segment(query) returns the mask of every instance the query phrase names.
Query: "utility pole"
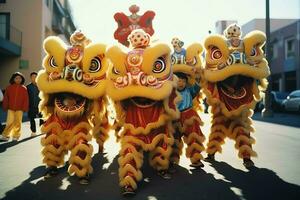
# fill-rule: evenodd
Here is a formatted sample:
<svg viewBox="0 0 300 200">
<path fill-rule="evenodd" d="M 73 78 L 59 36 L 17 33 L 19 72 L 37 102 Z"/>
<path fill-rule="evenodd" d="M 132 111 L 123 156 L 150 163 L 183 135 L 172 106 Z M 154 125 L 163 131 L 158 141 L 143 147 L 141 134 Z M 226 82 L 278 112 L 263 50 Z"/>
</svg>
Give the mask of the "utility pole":
<svg viewBox="0 0 300 200">
<path fill-rule="evenodd" d="M 271 71 L 271 67 L 270 65 L 271 61 L 270 50 L 270 15 L 269 0 L 266 0 L 266 20 L 265 18 L 266 34 L 267 39 L 266 42 L 266 49 L 265 47 L 266 58 L 269 64 L 270 69 Z M 264 101 L 265 106 L 263 110 L 262 111 L 262 117 L 273 117 L 273 112 L 271 106 L 271 94 L 270 94 L 272 87 L 272 85 L 271 74 L 268 78 L 269 83 L 267 89 L 265 93 Z"/>
</svg>

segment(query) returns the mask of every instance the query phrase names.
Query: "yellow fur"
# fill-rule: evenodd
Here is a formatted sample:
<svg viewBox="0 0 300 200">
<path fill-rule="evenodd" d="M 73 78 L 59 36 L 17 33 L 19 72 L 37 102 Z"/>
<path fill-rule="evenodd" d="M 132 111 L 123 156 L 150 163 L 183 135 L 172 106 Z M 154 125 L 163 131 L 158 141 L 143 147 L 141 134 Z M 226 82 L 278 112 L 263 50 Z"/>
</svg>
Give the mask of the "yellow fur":
<svg viewBox="0 0 300 200">
<path fill-rule="evenodd" d="M 43 70 L 40 70 L 37 77 L 37 84 L 40 90 L 40 95 L 41 100 L 39 108 L 43 115 L 44 120 L 52 120 L 51 116 L 59 118 L 62 121 L 56 122 L 46 122 L 47 126 L 42 126 L 42 132 L 47 133 L 47 137 L 41 139 L 43 147 L 44 162 L 49 166 L 58 166 L 63 164 L 63 158 L 69 149 L 71 152 L 69 161 L 70 165 L 68 170 L 70 174 L 75 174 L 80 177 L 85 176 L 93 171 L 90 164 L 93 151 L 92 145 L 87 144 L 92 138 L 91 131 L 94 126 L 91 121 L 95 122 L 97 130 L 101 129 L 100 122 L 104 114 L 102 108 L 97 107 L 99 99 L 105 94 L 106 84 L 106 72 L 110 63 L 105 55 L 106 51 L 106 45 L 100 44 L 90 43 L 81 32 L 75 32 L 70 38 L 72 46 L 68 46 L 58 37 L 48 37 L 44 42 L 44 48 L 46 55 L 43 61 Z M 84 98 L 86 103 L 80 109 L 69 112 L 58 108 L 54 102 L 57 93 L 72 93 L 80 96 Z M 73 128 L 64 130 L 60 124 L 65 120 L 69 120 L 71 118 L 83 120 L 77 123 Z M 81 158 L 76 154 L 81 151 L 86 153 L 85 158 Z M 54 144 L 59 147 L 54 147 Z M 79 170 L 78 166 L 82 167 Z"/>
<path fill-rule="evenodd" d="M 171 126 L 172 120 L 179 118 L 179 112 L 177 108 L 173 109 L 169 108 L 169 97 L 176 88 L 177 84 L 176 79 L 173 75 L 170 57 L 170 48 L 165 44 L 154 44 L 154 43 L 144 48 L 140 47 L 134 50 L 130 49 L 125 50 L 115 46 L 109 48 L 106 55 L 112 62 L 107 71 L 108 77 L 108 82 L 106 92 L 115 110 L 116 116 L 116 120 L 115 127 L 121 127 L 117 135 L 121 144 L 120 156 L 118 160 L 120 166 L 119 170 L 120 186 L 130 186 L 134 189 L 138 188 L 136 182 L 142 179 L 142 174 L 140 170 L 143 163 L 143 151 L 150 151 L 150 165 L 157 169 L 168 169 L 169 158 L 174 140 L 172 135 L 173 129 Z M 134 97 L 140 97 L 163 102 L 162 111 L 156 121 L 147 124 L 146 127 L 136 127 L 130 123 L 126 123 L 126 115 L 127 109 L 123 107 L 122 101 L 127 100 Z M 146 143 L 137 136 L 142 135 L 146 136 L 152 134 L 152 131 L 161 127 L 167 127 L 169 132 L 156 134 L 150 143 Z M 161 71 L 156 69 L 157 65 L 156 62 L 160 62 L 161 66 L 165 66 Z M 164 143 L 168 146 L 166 151 L 157 145 Z M 177 93 L 173 103 L 176 104 L 181 99 Z M 136 163 L 136 167 L 130 164 L 131 160 Z M 152 158 L 155 153 L 161 156 Z M 142 77 L 145 79 L 138 79 L 137 74 Z M 134 175 L 127 175 L 129 171 Z M 134 59 L 140 62 L 135 64 Z M 158 83 L 158 86 L 154 84 L 152 83 Z M 126 134 L 130 131 L 130 135 Z M 139 48 L 139 53 L 136 52 Z M 135 57 L 128 57 L 133 55 Z"/>
<path fill-rule="evenodd" d="M 198 141 L 196 142 L 202 144 L 204 142 L 205 138 L 204 136 L 201 136 L 196 133 L 197 132 L 191 132 L 193 133 L 189 133 L 187 137 L 184 137 L 184 140 L 186 144 L 190 144 L 193 140 Z"/>
</svg>

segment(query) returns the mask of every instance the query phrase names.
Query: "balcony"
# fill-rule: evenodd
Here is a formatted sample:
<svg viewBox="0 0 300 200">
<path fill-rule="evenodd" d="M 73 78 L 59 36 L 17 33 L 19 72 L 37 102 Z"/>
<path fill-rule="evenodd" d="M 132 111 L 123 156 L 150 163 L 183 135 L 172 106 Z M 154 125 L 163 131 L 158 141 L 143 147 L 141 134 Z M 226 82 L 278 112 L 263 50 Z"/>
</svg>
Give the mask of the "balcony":
<svg viewBox="0 0 300 200">
<path fill-rule="evenodd" d="M 53 16 L 52 21 L 52 27 L 53 31 L 54 31 L 58 34 L 62 34 L 64 30 L 63 26 L 62 25 L 62 18 L 59 17 L 61 16 Z"/>
<path fill-rule="evenodd" d="M 0 23 L 0 57 L 11 56 L 19 56 L 21 55 L 22 41 L 22 32 L 16 28 L 6 23 L 2 23 L 1 25 Z"/>
<path fill-rule="evenodd" d="M 62 24 L 62 20 L 65 16 L 66 15 L 64 9 L 58 0 L 54 0 L 53 11 L 52 25 L 52 29 L 58 34 L 62 34 L 64 31 L 63 25 Z"/>
</svg>

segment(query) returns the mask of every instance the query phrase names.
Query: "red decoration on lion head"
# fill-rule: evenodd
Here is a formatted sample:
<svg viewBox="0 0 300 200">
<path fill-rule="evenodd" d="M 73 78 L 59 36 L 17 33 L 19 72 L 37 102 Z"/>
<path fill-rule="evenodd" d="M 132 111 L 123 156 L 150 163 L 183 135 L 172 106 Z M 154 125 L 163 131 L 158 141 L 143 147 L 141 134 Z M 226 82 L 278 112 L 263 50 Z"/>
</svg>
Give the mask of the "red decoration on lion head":
<svg viewBox="0 0 300 200">
<path fill-rule="evenodd" d="M 123 12 L 119 12 L 114 15 L 114 20 L 118 23 L 118 27 L 114 34 L 114 38 L 119 42 L 124 45 L 128 47 L 129 46 L 129 42 L 127 40 L 128 35 L 134 30 L 137 29 L 142 29 L 151 36 L 154 34 L 154 30 L 152 26 L 152 21 L 155 15 L 156 14 L 152 11 L 147 11 L 142 15 L 138 15 L 137 12 L 139 11 L 139 7 L 137 5 L 134 5 L 130 6 L 129 10 L 132 14 L 129 16 L 125 15 Z"/>
</svg>

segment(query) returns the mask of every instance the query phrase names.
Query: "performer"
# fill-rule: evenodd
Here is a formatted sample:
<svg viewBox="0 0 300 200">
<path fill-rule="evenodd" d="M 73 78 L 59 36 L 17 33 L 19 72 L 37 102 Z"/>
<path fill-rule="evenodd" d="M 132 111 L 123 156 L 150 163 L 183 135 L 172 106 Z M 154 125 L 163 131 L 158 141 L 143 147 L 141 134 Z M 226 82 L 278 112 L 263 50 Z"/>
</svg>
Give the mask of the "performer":
<svg viewBox="0 0 300 200">
<path fill-rule="evenodd" d="M 37 84 L 41 92 L 40 96 L 41 100 L 39 107 L 46 121 L 42 128 L 42 132 L 47 134 L 41 141 L 43 148 L 42 153 L 44 158 L 43 161 L 48 168 L 45 178 L 56 175 L 58 171 L 58 167 L 64 165 L 64 157 L 67 152 L 71 150 L 68 172 L 72 175 L 74 174 L 80 178 L 80 184 L 87 184 L 89 181 L 89 175 L 93 170 L 91 164 L 91 158 L 93 151 L 92 145 L 88 143 L 92 138 L 92 130 L 95 124 L 101 124 L 94 117 L 100 118 L 102 112 L 100 108 L 103 107 L 104 102 L 103 97 L 106 85 L 106 72 L 108 65 L 108 61 L 105 55 L 106 47 L 102 44 L 94 44 L 84 36 L 81 32 L 77 31 L 70 38 L 71 46 L 66 46 L 62 40 L 57 37 L 49 36 L 44 43 L 44 48 L 46 52 L 46 56 L 43 61 L 43 65 L 44 69 L 39 72 L 37 79 Z"/>
<path fill-rule="evenodd" d="M 172 65 L 174 72 L 177 76 L 179 78 L 177 90 L 180 92 L 182 99 L 177 105 L 181 114 L 180 115 L 180 119 L 174 124 L 176 128 L 174 136 L 175 141 L 173 146 L 173 150 L 171 156 L 171 161 L 169 171 L 172 173 L 176 171 L 175 166 L 179 163 L 179 159 L 182 151 L 183 144 L 182 137 L 187 146 L 186 155 L 191 161 L 191 166 L 195 168 L 203 167 L 201 152 L 205 149 L 203 145 L 205 138 L 200 128 L 203 123 L 198 114 L 195 106 L 193 106 L 193 101 L 199 95 L 200 89 L 199 82 L 201 63 L 201 54 L 203 49 L 201 45 L 197 43 L 192 44 L 186 49 L 182 48 L 184 43 L 177 38 L 173 38 L 171 42 L 174 48 L 174 52 L 172 55 Z M 194 101 L 197 105 L 199 101 Z"/>
<path fill-rule="evenodd" d="M 270 73 L 267 60 L 265 58 L 262 48 L 266 40 L 265 33 L 258 31 L 253 31 L 241 38 L 242 33 L 240 27 L 235 24 L 228 27 L 224 32 L 225 37 L 220 35 L 214 35 L 210 36 L 205 40 L 206 56 L 206 62 L 203 74 L 203 85 L 204 91 L 207 97 L 207 103 L 211 106 L 212 120 L 211 131 L 209 137 L 209 141 L 206 150 L 208 154 L 207 160 L 213 160 L 216 152 L 222 152 L 221 146 L 224 142 L 225 136 L 235 140 L 235 147 L 238 151 L 238 156 L 243 159 L 245 167 L 250 167 L 254 165 L 251 157 L 257 156 L 256 152 L 251 148 L 255 141 L 251 134 L 254 130 L 251 118 L 256 102 L 261 99 L 261 91 L 265 90 L 267 86 L 267 78 Z"/>
<path fill-rule="evenodd" d="M 149 161 L 151 166 L 165 179 L 169 179 L 170 175 L 166 172 L 169 166 L 169 159 L 171 152 L 171 147 L 174 141 L 173 136 L 173 132 L 172 121 L 179 117 L 179 112 L 175 105 L 179 100 L 178 92 L 176 92 L 176 80 L 174 79 L 170 61 L 170 48 L 165 44 L 150 44 L 150 35 L 139 29 L 132 31 L 128 38 L 131 44 L 132 49 L 128 49 L 128 52 L 123 52 L 119 47 L 114 46 L 107 50 L 107 57 L 111 60 L 113 64 L 108 70 L 108 81 L 107 93 L 114 103 L 117 115 L 117 120 L 122 128 L 119 133 L 119 139 L 121 143 L 121 149 L 119 155 L 119 173 L 120 185 L 123 189 L 123 195 L 134 194 L 137 187 L 137 182 L 142 179 L 142 174 L 141 169 L 143 161 L 143 151 L 149 152 Z"/>
</svg>

